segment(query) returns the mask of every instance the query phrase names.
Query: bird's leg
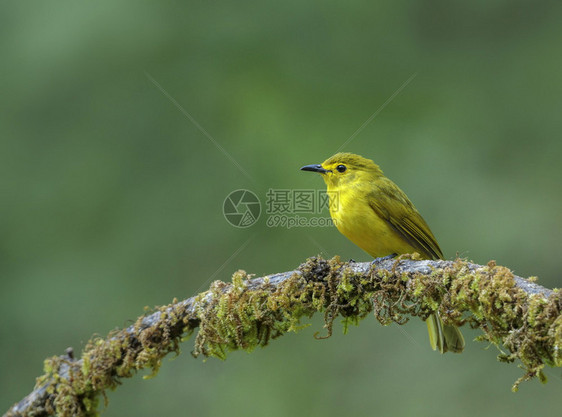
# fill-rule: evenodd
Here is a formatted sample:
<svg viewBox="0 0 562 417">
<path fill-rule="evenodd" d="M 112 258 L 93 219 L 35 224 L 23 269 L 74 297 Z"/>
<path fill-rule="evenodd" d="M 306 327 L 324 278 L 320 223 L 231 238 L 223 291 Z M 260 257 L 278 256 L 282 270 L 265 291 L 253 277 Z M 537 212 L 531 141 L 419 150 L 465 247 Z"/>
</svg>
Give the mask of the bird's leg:
<svg viewBox="0 0 562 417">
<path fill-rule="evenodd" d="M 376 258 L 370 263 L 373 265 L 375 265 L 394 258 L 399 254 L 394 253 L 383 257 L 381 257 Z"/>
</svg>

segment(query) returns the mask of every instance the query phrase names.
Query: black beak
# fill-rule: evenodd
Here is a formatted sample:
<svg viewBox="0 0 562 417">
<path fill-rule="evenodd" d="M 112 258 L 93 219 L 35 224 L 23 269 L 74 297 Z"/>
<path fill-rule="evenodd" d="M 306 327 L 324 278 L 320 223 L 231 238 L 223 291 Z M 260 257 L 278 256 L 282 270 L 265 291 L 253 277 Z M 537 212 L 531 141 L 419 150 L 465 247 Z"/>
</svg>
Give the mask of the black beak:
<svg viewBox="0 0 562 417">
<path fill-rule="evenodd" d="M 307 165 L 300 168 L 300 170 L 307 171 L 317 172 L 323 174 L 331 171 L 325 169 L 319 164 L 315 164 L 311 165 Z"/>
</svg>

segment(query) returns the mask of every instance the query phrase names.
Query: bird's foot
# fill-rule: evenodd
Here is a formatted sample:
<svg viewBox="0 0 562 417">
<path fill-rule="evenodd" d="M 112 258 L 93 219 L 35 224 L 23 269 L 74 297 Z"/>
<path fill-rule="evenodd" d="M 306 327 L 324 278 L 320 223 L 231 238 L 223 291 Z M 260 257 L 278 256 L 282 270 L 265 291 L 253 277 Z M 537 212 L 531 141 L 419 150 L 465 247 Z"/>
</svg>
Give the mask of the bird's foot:
<svg viewBox="0 0 562 417">
<path fill-rule="evenodd" d="M 398 254 L 395 253 L 382 257 L 375 258 L 371 263 L 372 265 L 376 265 L 385 261 L 388 260 L 395 258 L 397 255 Z"/>
</svg>

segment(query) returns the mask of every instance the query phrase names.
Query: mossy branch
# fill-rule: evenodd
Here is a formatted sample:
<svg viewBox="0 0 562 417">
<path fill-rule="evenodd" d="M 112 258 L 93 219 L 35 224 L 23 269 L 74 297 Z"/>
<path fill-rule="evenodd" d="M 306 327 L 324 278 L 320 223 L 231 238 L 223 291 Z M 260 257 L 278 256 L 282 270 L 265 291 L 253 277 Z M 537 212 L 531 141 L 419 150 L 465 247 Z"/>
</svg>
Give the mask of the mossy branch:
<svg viewBox="0 0 562 417">
<path fill-rule="evenodd" d="M 199 328 L 192 354 L 218 357 L 224 359 L 229 351 L 240 349 L 250 351 L 290 331 L 295 331 L 302 327 L 301 318 L 324 312 L 326 337 L 331 335 L 334 320 L 340 315 L 345 323 L 357 322 L 373 311 L 376 319 L 384 325 L 393 323 L 404 324 L 412 315 L 424 319 L 438 309 L 444 322 L 480 328 L 483 332 L 479 340 L 491 342 L 500 348 L 499 360 L 507 362 L 519 360 L 526 373 L 513 385 L 515 391 L 520 382 L 536 377 L 546 381 L 541 370 L 546 365 L 562 367 L 562 291 L 547 289 L 514 275 L 506 268 L 491 262 L 484 267 L 458 258 L 454 261 L 435 261 L 419 260 L 414 256 L 402 256 L 397 260 L 386 260 L 373 265 L 369 263 L 341 262 L 337 257 L 327 261 L 320 258 L 310 258 L 296 270 L 253 279 L 243 271 L 235 272 L 231 283 L 214 282 L 209 290 L 194 297 L 162 307 L 138 319 L 136 323 L 128 328 L 110 333 L 106 338 L 94 338 L 88 342 L 79 360 L 74 358 L 71 352 L 45 360 L 45 374 L 39 378 L 33 391 L 3 416 L 97 416 L 100 397 L 105 397 L 105 390 L 116 388 L 125 377 L 131 377 L 139 370 L 150 368 L 155 375 L 164 357 L 171 352 L 179 354 L 179 343 Z"/>
</svg>

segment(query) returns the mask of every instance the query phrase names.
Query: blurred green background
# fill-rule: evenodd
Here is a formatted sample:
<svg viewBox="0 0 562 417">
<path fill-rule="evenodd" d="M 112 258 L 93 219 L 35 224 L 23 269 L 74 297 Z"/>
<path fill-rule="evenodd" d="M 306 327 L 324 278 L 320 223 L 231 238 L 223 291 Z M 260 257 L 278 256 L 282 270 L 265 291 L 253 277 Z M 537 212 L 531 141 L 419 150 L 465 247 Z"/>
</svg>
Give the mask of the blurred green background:
<svg viewBox="0 0 562 417">
<path fill-rule="evenodd" d="M 298 171 L 303 164 L 319 163 L 332 154 L 413 75 L 417 74 L 344 149 L 373 158 L 410 197 L 432 227 L 448 259 L 459 253 L 482 264 L 493 258 L 523 276 L 538 275 L 543 286 L 559 286 L 560 233 L 562 229 L 562 150 L 561 3 L 528 1 L 426 2 L 210 2 L 100 2 L 0 2 L 0 172 L 1 176 L 0 239 L 0 407 L 3 411 L 30 391 L 46 357 L 62 353 L 69 345 L 79 351 L 90 336 L 128 325 L 149 306 L 166 304 L 207 288 L 211 279 L 229 280 L 232 272 L 241 268 L 258 275 L 293 269 L 310 256 L 319 254 L 366 261 L 369 257 L 332 228 L 270 228 L 263 218 L 247 230 L 234 228 L 222 216 L 222 202 L 233 189 L 248 188 L 263 200 L 268 188 L 324 188 L 320 177 Z M 225 362 L 191 358 L 192 339 L 183 344 L 183 355 L 165 363 L 156 379 L 144 380 L 138 375 L 111 393 L 105 416 L 239 415 L 252 416 L 428 415 L 443 416 L 541 415 L 559 404 L 562 381 L 560 369 L 549 369 L 546 387 L 533 380 L 513 395 L 509 388 L 522 371 L 496 361 L 497 349 L 470 341 L 479 334 L 465 328 L 466 354 L 439 356 L 429 349 L 425 325 L 416 319 L 405 326 L 381 327 L 371 316 L 344 336 L 338 323 L 334 337 L 319 342 L 312 337 L 323 325 L 320 317 L 299 334 L 290 334 L 253 353 L 233 352 Z M 212 143 L 210 135 L 248 173 L 248 177 Z M 204 133 L 173 103 L 173 99 L 208 133 Z"/>
</svg>

